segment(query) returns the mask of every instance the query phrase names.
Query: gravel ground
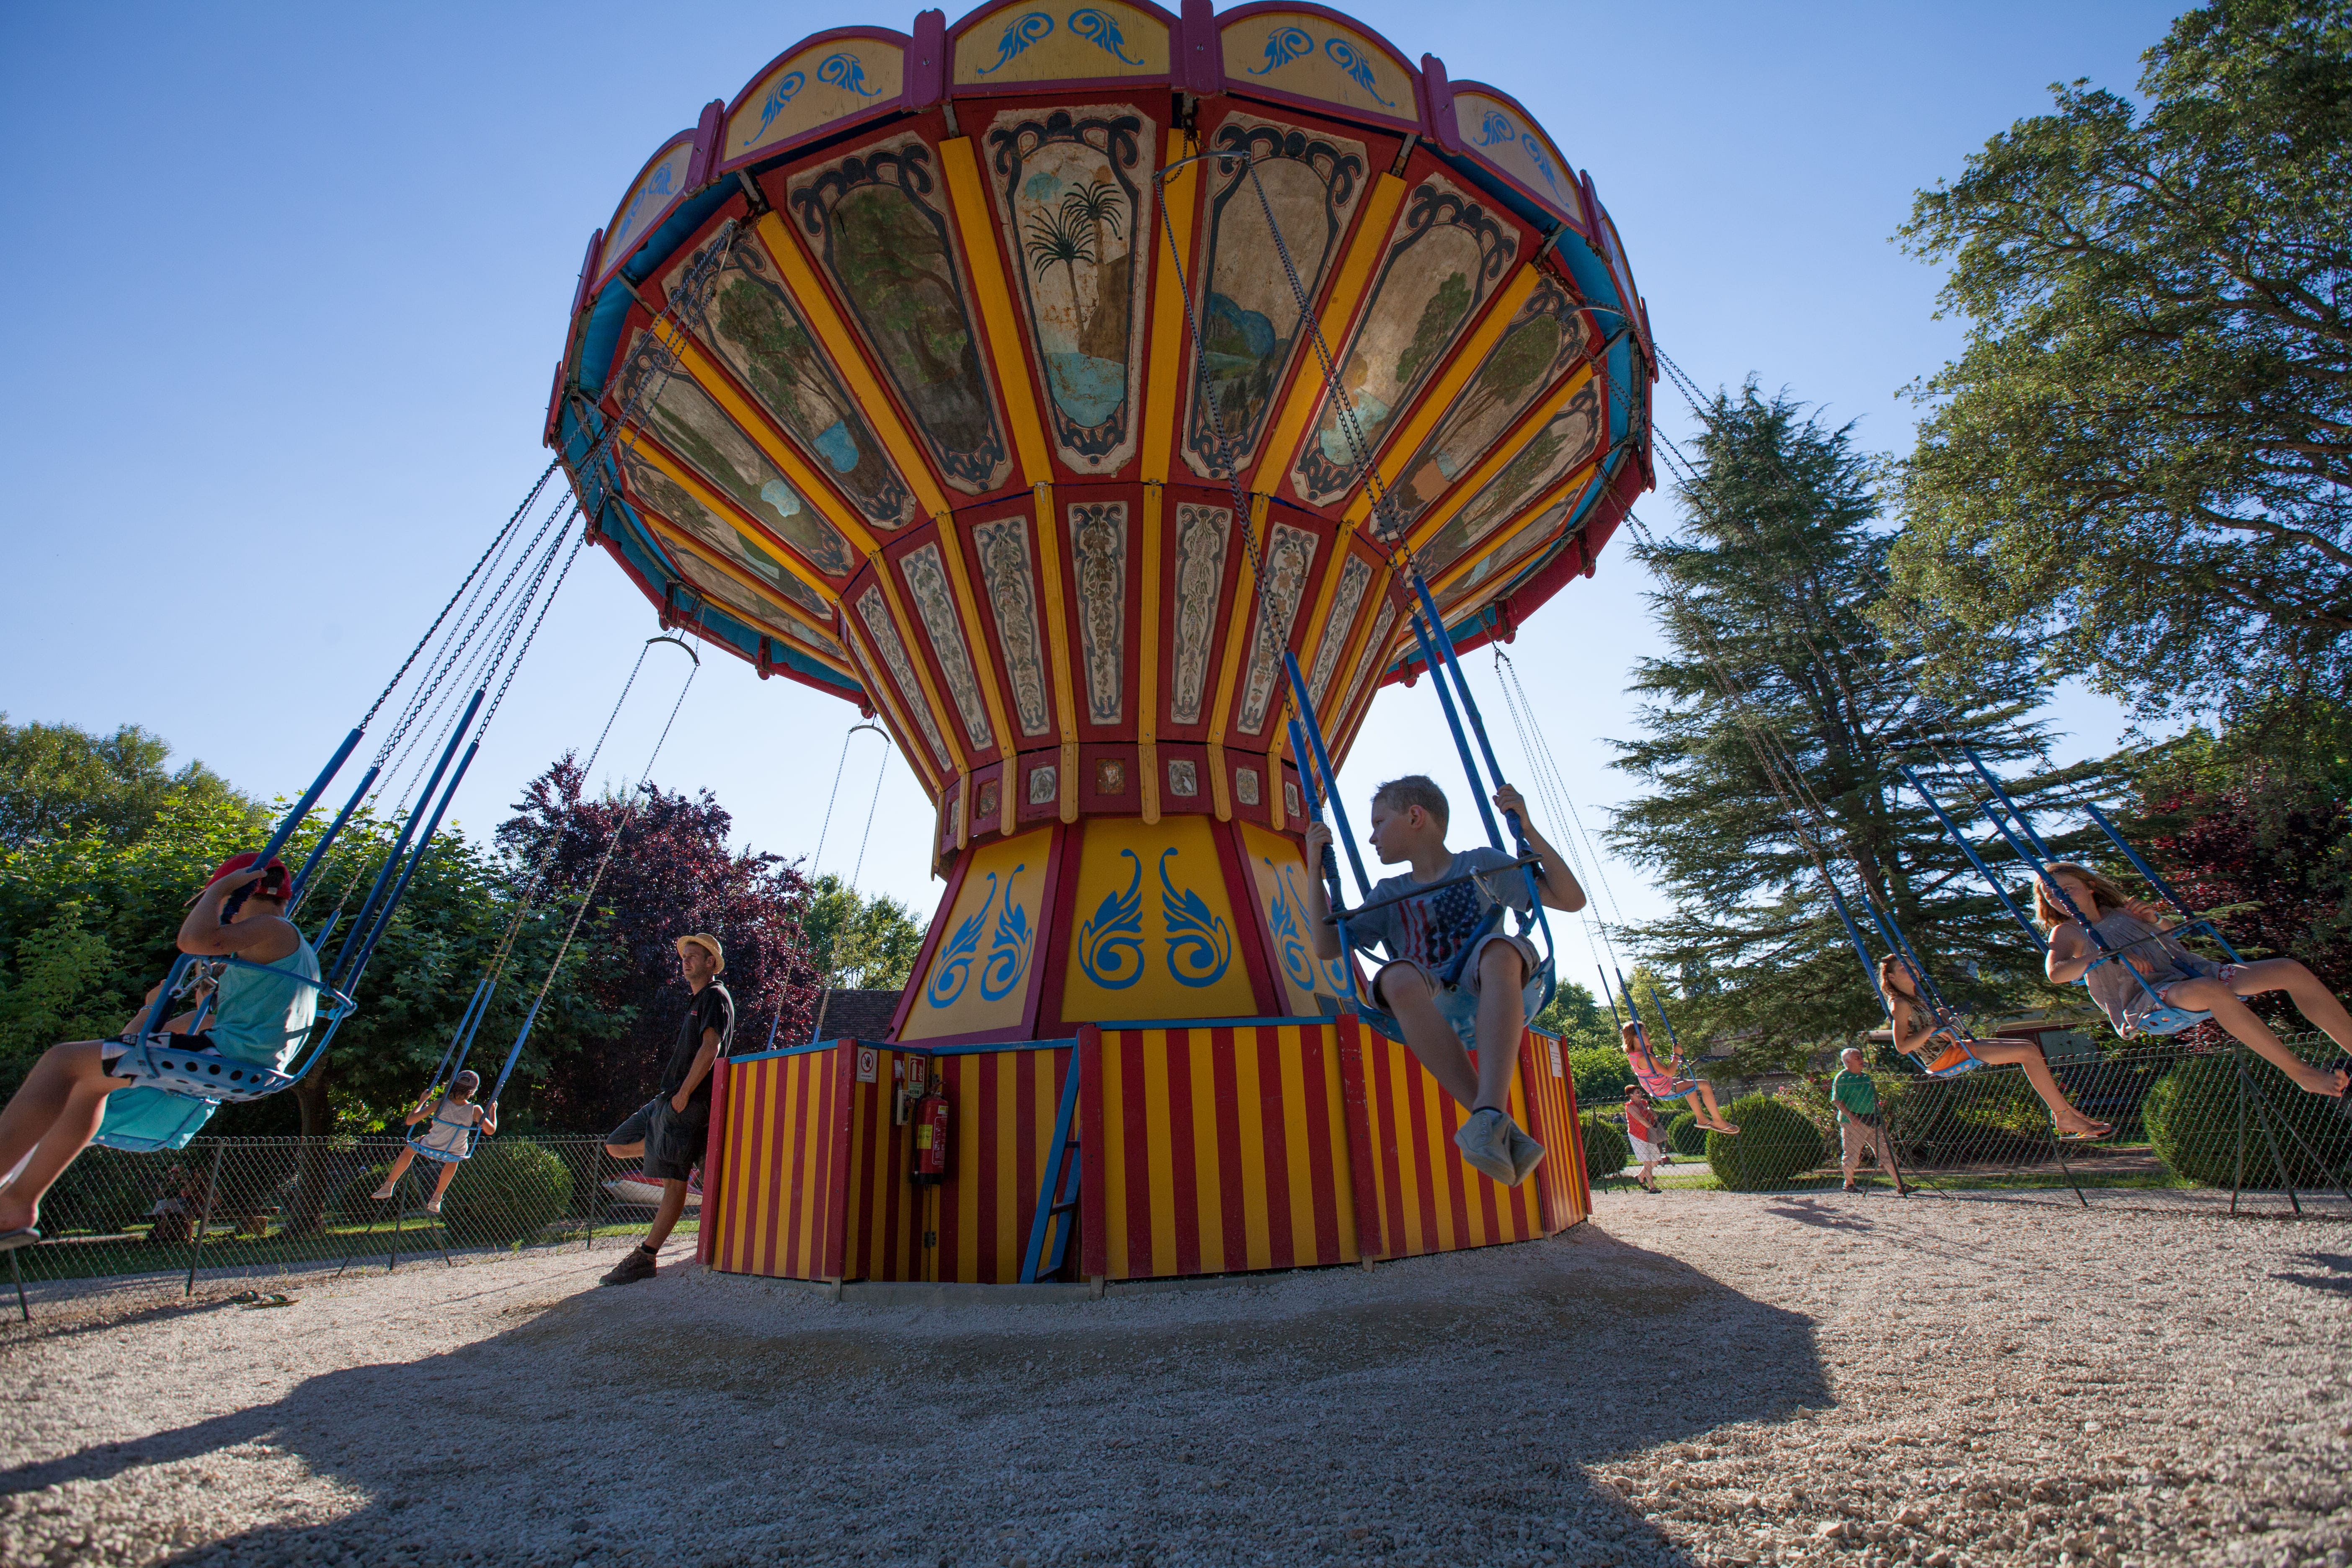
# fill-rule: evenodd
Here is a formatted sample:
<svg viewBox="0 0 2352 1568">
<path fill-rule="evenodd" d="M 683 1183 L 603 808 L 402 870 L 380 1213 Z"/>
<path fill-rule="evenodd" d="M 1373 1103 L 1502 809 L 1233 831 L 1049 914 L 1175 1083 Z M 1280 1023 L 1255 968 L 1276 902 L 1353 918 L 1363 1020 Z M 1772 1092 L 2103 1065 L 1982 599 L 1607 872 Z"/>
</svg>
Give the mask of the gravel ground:
<svg viewBox="0 0 2352 1568">
<path fill-rule="evenodd" d="M 612 1254 L 564 1253 L 305 1288 L 288 1309 L 162 1309 L 36 1331 L 0 1346 L 10 1401 L 0 1446 L 0 1563 L 861 1563 L 1042 1567 L 1055 1563 L 1643 1563 L 2046 1564 L 2347 1563 L 2352 1406 L 2352 1236 L 2340 1224 L 2080 1212 L 1996 1201 L 1604 1194 L 1595 1223 L 1547 1243 L 1199 1289 L 1021 1305 L 884 1306 L 672 1265 L 647 1285 L 593 1289 Z"/>
</svg>

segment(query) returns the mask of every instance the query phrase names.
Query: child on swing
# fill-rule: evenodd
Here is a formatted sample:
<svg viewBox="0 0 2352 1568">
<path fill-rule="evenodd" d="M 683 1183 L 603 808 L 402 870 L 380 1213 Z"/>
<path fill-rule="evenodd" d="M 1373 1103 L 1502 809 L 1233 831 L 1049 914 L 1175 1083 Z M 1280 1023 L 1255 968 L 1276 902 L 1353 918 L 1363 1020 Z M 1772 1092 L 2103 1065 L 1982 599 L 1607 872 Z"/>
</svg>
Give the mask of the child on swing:
<svg viewBox="0 0 2352 1568">
<path fill-rule="evenodd" d="M 1738 1134 L 1739 1127 L 1725 1119 L 1717 1106 L 1711 1084 L 1704 1080 L 1682 1075 L 1683 1058 L 1678 1049 L 1673 1053 L 1668 1068 L 1660 1068 L 1649 1047 L 1643 1026 L 1636 1019 L 1621 1024 L 1621 1044 L 1639 1087 L 1652 1100 L 1663 1103 L 1695 1096 L 1694 1114 L 1700 1127 L 1729 1135 Z"/>
<path fill-rule="evenodd" d="M 2305 1017 L 2326 1033 L 2339 1048 L 2352 1053 L 2352 1013 L 2305 965 L 2289 957 L 2231 963 L 2201 957 L 2169 933 L 2170 923 L 2157 908 L 2129 897 L 2116 882 L 2075 862 L 2053 862 L 2034 888 L 2036 921 L 2051 933 L 2045 972 L 2054 984 L 2086 978 L 2091 994 L 2118 1034 L 2128 1039 L 2159 1005 L 2211 1013 L 2212 1019 L 2307 1092 L 2343 1100 L 2352 1078 L 2343 1067 L 2321 1068 L 2304 1063 L 2242 1000 L 2272 992 L 2286 992 Z M 2090 922 L 2105 948 L 2076 921 L 2052 889 L 2053 882 Z"/>
<path fill-rule="evenodd" d="M 2049 1067 L 2040 1044 L 2003 1038 L 1976 1038 L 1962 1044 L 1948 1028 L 1938 1026 L 1932 1012 L 1919 998 L 1917 977 L 1907 961 L 1892 954 L 1880 961 L 1877 984 L 1892 1022 L 1892 1037 L 1895 1047 L 1932 1074 L 1948 1071 L 1970 1057 L 1988 1065 L 2017 1064 L 2051 1112 L 2060 1139 L 2080 1142 L 2110 1137 L 2114 1127 L 2088 1117 L 2071 1105 Z"/>
<path fill-rule="evenodd" d="M 1396 1016 L 1409 1049 L 1470 1115 L 1454 1139 L 1468 1164 L 1504 1185 L 1517 1186 L 1540 1164 L 1544 1148 L 1513 1123 L 1506 1109 L 1517 1063 L 1517 1045 L 1527 1021 L 1524 988 L 1541 960 L 1529 941 L 1496 928 L 1480 934 L 1488 910 L 1498 903 L 1524 912 L 1532 910 L 1526 878 L 1511 854 L 1486 846 L 1454 854 L 1444 844 L 1450 811 L 1442 789 L 1423 774 L 1383 783 L 1371 798 L 1369 840 L 1383 864 L 1408 863 L 1409 872 L 1379 881 L 1365 901 L 1368 912 L 1349 920 L 1354 945 L 1365 951 L 1379 942 L 1391 956 L 1372 979 L 1372 1001 Z M 1496 808 L 1517 815 L 1539 865 L 1534 868 L 1542 903 L 1567 912 L 1582 909 L 1586 898 L 1561 858 L 1534 829 L 1520 793 L 1506 784 L 1493 797 Z M 1457 986 L 1477 1000 L 1475 1037 L 1489 1044 L 1474 1065 L 1465 1043 L 1440 1010 L 1441 973 L 1460 959 Z M 1339 961 L 1343 952 L 1321 878 L 1309 878 L 1307 894 L 1313 946 L 1323 962 Z M 1332 839 L 1328 826 L 1312 821 L 1303 834 L 1307 864 L 1318 867 Z M 1413 890 L 1432 883 L 1452 884 L 1417 897 Z"/>
<path fill-rule="evenodd" d="M 438 1215 L 444 1195 L 464 1158 L 469 1154 L 472 1133 L 478 1124 L 482 1137 L 497 1132 L 497 1105 L 494 1100 L 486 1107 L 472 1103 L 472 1096 L 479 1089 L 479 1076 L 468 1068 L 456 1075 L 446 1094 L 436 1099 L 429 1089 L 404 1121 L 410 1127 L 430 1117 L 433 1126 L 396 1155 L 379 1190 L 370 1195 L 376 1201 L 390 1199 L 421 1148 L 443 1155 L 434 1188 L 423 1212 Z"/>
</svg>

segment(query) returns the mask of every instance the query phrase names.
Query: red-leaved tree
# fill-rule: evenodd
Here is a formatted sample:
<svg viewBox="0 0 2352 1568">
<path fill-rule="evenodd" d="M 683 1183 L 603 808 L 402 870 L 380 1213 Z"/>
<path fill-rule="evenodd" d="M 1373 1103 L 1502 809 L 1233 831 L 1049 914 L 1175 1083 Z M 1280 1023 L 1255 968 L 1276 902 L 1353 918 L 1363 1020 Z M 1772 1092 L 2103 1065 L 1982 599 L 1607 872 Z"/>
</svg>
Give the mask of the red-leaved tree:
<svg viewBox="0 0 2352 1568">
<path fill-rule="evenodd" d="M 2172 828 L 2150 840 L 2151 858 L 2190 908 L 2200 911 L 2232 906 L 2219 921 L 2233 945 L 2248 957 L 2289 955 L 2300 959 L 2334 989 L 2352 984 L 2352 925 L 2347 921 L 2347 895 L 2352 889 L 2352 816 L 2334 792 L 2318 784 L 2282 782 L 2258 775 L 2243 784 L 2221 789 L 2179 793 L 2150 804 L 2149 816 Z"/>
<path fill-rule="evenodd" d="M 542 1122 L 570 1131 L 613 1127 L 655 1092 L 689 997 L 672 944 L 681 936 L 703 931 L 719 937 L 726 952 L 723 981 L 736 1001 L 736 1051 L 760 1050 L 781 1015 L 780 1039 L 801 1038 L 816 1002 L 820 977 L 803 940 L 799 920 L 808 894 L 803 878 L 777 855 L 730 849 L 730 816 L 706 789 L 692 795 L 646 789 L 632 812 L 620 797 L 583 798 L 583 773 L 569 752 L 530 784 L 497 837 L 521 866 L 535 866 L 551 841 L 556 845 L 546 900 L 567 910 L 576 908 L 617 831 L 623 839 L 604 868 L 578 941 L 589 952 L 583 985 L 596 1005 L 625 1020 L 621 1032 L 590 1037 L 557 1059 L 533 1101 Z"/>
</svg>

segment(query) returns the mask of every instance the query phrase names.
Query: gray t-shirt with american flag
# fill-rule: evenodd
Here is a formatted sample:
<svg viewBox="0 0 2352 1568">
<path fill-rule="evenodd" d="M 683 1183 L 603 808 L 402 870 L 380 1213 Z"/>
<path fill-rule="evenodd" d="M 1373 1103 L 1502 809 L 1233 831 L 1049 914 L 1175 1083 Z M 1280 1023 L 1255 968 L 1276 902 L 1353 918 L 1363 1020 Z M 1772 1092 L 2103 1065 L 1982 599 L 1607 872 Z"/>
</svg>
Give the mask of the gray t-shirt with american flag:
<svg viewBox="0 0 2352 1568">
<path fill-rule="evenodd" d="M 1370 952 L 1375 942 L 1386 948 L 1390 959 L 1412 961 L 1433 972 L 1444 969 L 1468 943 L 1487 910 L 1498 901 L 1524 913 L 1533 909 L 1528 879 L 1510 854 L 1488 846 L 1457 852 L 1438 881 L 1444 882 L 1475 872 L 1489 874 L 1376 909 L 1349 921 L 1350 941 L 1357 949 Z M 1366 902 L 1373 904 L 1424 886 L 1409 872 L 1378 881 Z"/>
</svg>

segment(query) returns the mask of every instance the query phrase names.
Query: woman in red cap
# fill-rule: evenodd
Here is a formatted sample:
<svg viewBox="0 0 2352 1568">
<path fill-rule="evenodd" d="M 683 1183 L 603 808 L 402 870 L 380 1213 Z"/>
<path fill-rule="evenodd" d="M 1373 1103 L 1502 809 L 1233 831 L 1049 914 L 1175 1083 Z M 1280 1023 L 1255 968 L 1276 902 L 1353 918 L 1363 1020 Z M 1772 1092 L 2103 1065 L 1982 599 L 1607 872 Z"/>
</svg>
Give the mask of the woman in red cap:
<svg viewBox="0 0 2352 1568">
<path fill-rule="evenodd" d="M 183 1037 L 183 1044 L 280 1068 L 308 1033 L 315 1016 L 320 971 L 314 951 L 285 916 L 289 878 L 282 860 L 257 868 L 249 852 L 225 860 L 192 903 L 177 936 L 181 952 L 242 961 L 226 967 L 218 982 L 216 1004 L 203 1033 L 188 1034 L 194 1013 L 165 1022 L 161 1032 Z M 40 1198 L 97 1133 L 121 1090 L 140 1089 L 139 1080 L 112 1071 L 133 1043 L 129 1037 L 155 1001 L 160 983 L 121 1038 L 59 1043 L 44 1054 L 0 1115 L 0 1251 L 36 1242 Z M 155 1089 L 114 1102 L 155 1098 L 176 1118 L 184 1118 L 186 1107 Z M 250 889 L 232 912 L 228 902 L 241 889 Z"/>
</svg>

